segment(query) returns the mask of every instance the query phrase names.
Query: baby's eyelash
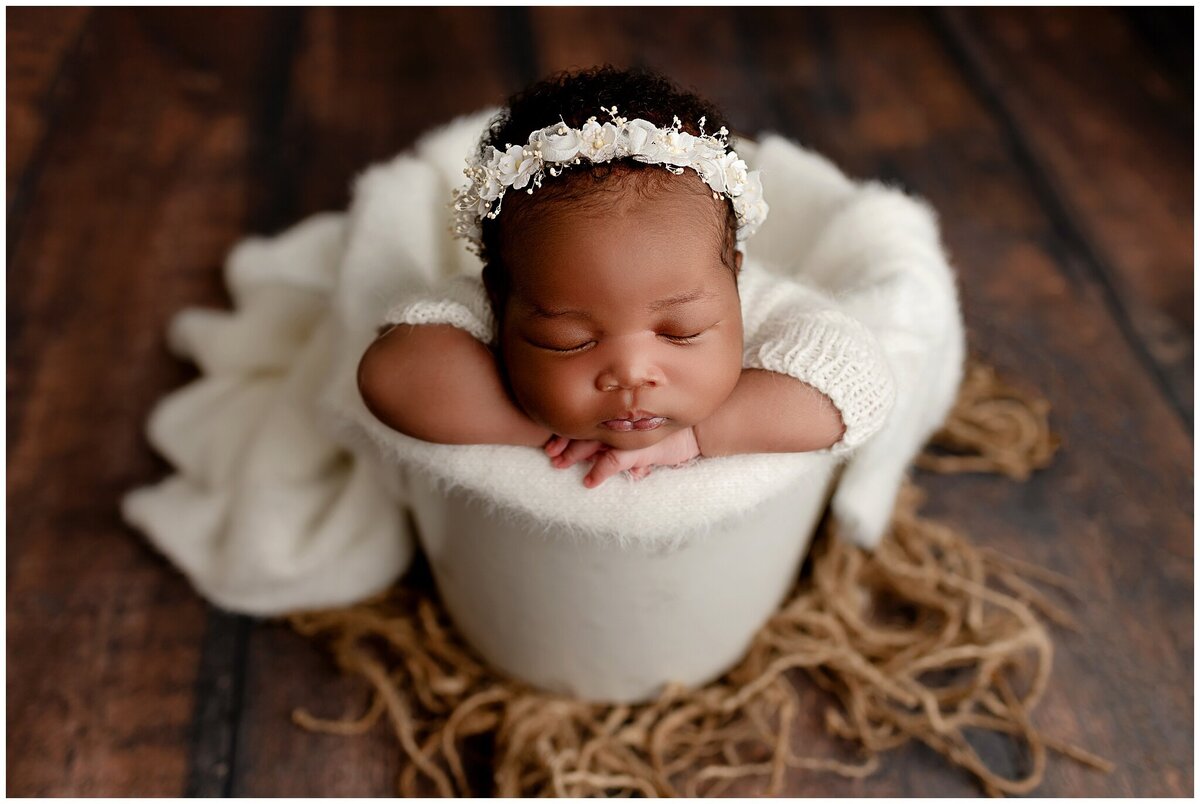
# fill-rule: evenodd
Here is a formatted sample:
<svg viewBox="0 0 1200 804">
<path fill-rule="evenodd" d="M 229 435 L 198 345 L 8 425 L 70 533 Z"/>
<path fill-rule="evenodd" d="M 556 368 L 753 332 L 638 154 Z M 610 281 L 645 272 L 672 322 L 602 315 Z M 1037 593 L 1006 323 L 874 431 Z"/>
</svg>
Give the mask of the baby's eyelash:
<svg viewBox="0 0 1200 804">
<path fill-rule="evenodd" d="M 569 354 L 581 352 L 594 345 L 596 341 L 588 341 L 577 346 L 566 348 L 559 348 L 537 344 L 533 344 L 544 350 L 558 354 Z M 687 335 L 681 335 L 660 334 L 660 336 L 677 345 L 684 345 L 693 343 L 704 332 L 702 331 Z"/>
<path fill-rule="evenodd" d="M 542 348 L 555 353 L 566 354 L 578 352 L 582 351 L 594 344 L 594 341 L 589 341 L 574 347 L 563 349 L 543 346 Z"/>
</svg>

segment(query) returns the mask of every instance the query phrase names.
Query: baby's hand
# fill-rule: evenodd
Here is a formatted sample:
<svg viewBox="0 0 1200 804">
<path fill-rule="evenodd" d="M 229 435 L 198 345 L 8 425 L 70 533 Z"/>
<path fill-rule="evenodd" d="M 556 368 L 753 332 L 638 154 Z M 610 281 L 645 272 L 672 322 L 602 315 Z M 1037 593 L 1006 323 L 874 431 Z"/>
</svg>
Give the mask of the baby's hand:
<svg viewBox="0 0 1200 804">
<path fill-rule="evenodd" d="M 544 448 L 556 468 L 566 468 L 582 460 L 592 459 L 593 467 L 583 481 L 588 488 L 596 488 L 610 477 L 622 471 L 629 471 L 634 478 L 639 479 L 646 477 L 654 466 L 673 466 L 683 464 L 701 455 L 693 428 L 686 428 L 670 435 L 652 446 L 635 450 L 624 450 L 614 449 L 598 441 L 571 440 L 558 436 L 551 437 Z"/>
<path fill-rule="evenodd" d="M 552 465 L 556 468 L 565 469 L 582 460 L 593 458 L 596 454 L 610 449 L 606 444 L 596 440 L 573 440 L 562 436 L 554 435 L 545 443 L 544 450 L 551 460 Z"/>
</svg>

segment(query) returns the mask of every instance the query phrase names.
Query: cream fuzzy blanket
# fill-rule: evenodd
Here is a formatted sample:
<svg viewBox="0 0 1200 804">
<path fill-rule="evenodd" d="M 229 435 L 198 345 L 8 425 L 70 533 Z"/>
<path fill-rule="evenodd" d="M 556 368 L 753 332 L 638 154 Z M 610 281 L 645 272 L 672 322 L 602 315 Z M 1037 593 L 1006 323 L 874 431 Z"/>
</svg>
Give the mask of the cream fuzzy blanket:
<svg viewBox="0 0 1200 804">
<path fill-rule="evenodd" d="M 479 271 L 479 262 L 448 231 L 450 189 L 460 183 L 463 161 L 493 109 L 431 131 L 409 151 L 359 178 L 349 212 L 317 215 L 273 238 L 249 238 L 232 251 L 225 270 L 234 310 L 186 309 L 173 319 L 168 336 L 174 354 L 197 362 L 204 376 L 161 400 L 148 421 L 148 439 L 178 470 L 158 485 L 133 491 L 122 500 L 122 513 L 216 605 L 234 611 L 265 615 L 352 602 L 387 586 L 407 568 L 415 546 L 405 515 L 408 473 L 425 472 L 443 485 L 465 486 L 500 509 L 530 513 L 552 533 L 630 542 L 666 549 L 756 505 L 838 458 L 824 454 L 750 455 L 704 460 L 683 468 L 657 471 L 641 482 L 616 477 L 596 490 L 584 489 L 578 472 L 553 470 L 539 451 L 519 447 L 433 445 L 388 430 L 366 411 L 355 387 L 356 364 L 393 300 L 451 275 Z M 953 274 L 942 251 L 933 212 L 923 203 L 875 183 L 853 183 L 825 159 L 775 134 L 735 146 L 752 168 L 762 168 L 771 215 L 746 252 L 774 272 L 816 283 L 875 334 L 894 374 L 897 400 L 884 427 L 849 457 L 833 497 L 833 514 L 854 541 L 872 547 L 884 533 L 903 473 L 926 439 L 945 420 L 961 378 L 965 340 Z"/>
</svg>

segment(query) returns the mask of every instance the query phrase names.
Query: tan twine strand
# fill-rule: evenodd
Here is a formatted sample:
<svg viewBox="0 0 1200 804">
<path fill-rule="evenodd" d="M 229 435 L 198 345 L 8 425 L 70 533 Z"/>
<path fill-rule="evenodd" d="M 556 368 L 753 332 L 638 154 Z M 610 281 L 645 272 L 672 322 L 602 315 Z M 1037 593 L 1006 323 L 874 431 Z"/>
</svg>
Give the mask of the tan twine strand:
<svg viewBox="0 0 1200 804">
<path fill-rule="evenodd" d="M 1048 466 L 1060 444 L 1060 439 L 1049 430 L 1048 418 L 1050 406 L 1047 400 L 1002 381 L 991 367 L 974 360 L 968 363 L 956 403 L 942 429 L 931 438 L 927 450 L 916 459 L 915 465 L 920 468 L 943 473 L 982 472 L 1003 474 L 1015 480 L 1024 481 L 1036 470 Z"/>
<path fill-rule="evenodd" d="M 908 483 L 901 491 L 888 535 L 873 554 L 846 544 L 827 522 L 813 545 L 811 577 L 801 579 L 790 598 L 759 632 L 742 662 L 725 676 L 699 689 L 670 684 L 654 702 L 638 705 L 598 705 L 530 689 L 489 669 L 462 640 L 432 591 L 405 584 L 348 608 L 292 615 L 293 629 L 328 646 L 339 668 L 368 682 L 372 697 L 364 713 L 338 720 L 296 709 L 292 720 L 309 731 L 359 736 L 386 719 L 407 759 L 396 785 L 400 795 L 473 795 L 582 797 L 780 795 L 790 769 L 864 778 L 881 768 L 881 756 L 916 740 L 975 776 L 986 793 L 1028 794 L 1040 784 L 1051 752 L 1105 772 L 1112 764 L 1076 746 L 1042 735 L 1031 716 L 1048 686 L 1053 650 L 1046 622 L 1072 627 L 1075 620 L 1046 593 L 1073 594 L 1069 578 L 972 543 L 960 531 L 918 515 L 924 492 Z M 938 472 L 990 471 L 1021 479 L 1048 463 L 1056 448 L 1045 401 L 1015 391 L 985 366 L 971 365 L 949 422 L 932 443 L 943 454 L 923 456 L 918 464 Z M 987 765 L 968 737 L 983 730 L 1013 740 L 1028 760 L 1017 778 L 1002 776 Z M 491 789 L 472 789 L 465 753 L 482 750 L 491 769 Z M 796 721 L 819 711 L 830 739 L 820 740 Z M 803 733 L 806 751 L 797 752 L 792 742 Z"/>
</svg>

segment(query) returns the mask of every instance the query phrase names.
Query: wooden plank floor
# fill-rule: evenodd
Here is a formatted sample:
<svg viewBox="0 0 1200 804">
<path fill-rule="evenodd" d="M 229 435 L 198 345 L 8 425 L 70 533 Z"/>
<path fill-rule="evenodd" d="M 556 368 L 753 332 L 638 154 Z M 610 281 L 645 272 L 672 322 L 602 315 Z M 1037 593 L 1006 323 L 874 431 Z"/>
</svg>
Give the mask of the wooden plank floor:
<svg viewBox="0 0 1200 804">
<path fill-rule="evenodd" d="M 651 66 L 713 98 L 745 132 L 779 131 L 823 152 L 856 178 L 878 177 L 926 197 L 937 209 L 961 284 L 972 349 L 1010 376 L 1047 394 L 1064 447 L 1054 465 L 1023 486 L 992 477 L 917 477 L 930 494 L 929 513 L 969 530 L 977 540 L 1061 571 L 1081 584 L 1080 633 L 1060 633 L 1051 688 L 1036 721 L 1118 763 L 1111 776 L 1052 760 L 1041 793 L 1048 795 L 1178 795 L 1193 794 L 1193 138 L 1190 10 L 1139 16 L 1113 9 L 958 11 L 661 9 L 654 12 L 564 7 L 525 9 L 288 10 L 10 9 L 8 26 L 8 290 L 7 793 L 14 795 L 390 795 L 402 759 L 383 728 L 356 740 L 308 734 L 292 726 L 289 712 L 301 704 L 335 716 L 362 703 L 364 693 L 309 644 L 281 626 L 215 612 L 117 516 L 118 495 L 170 471 L 142 438 L 143 421 L 156 399 L 196 375 L 166 353 L 163 327 L 182 307 L 228 305 L 219 275 L 224 254 L 243 235 L 274 232 L 312 212 L 345 208 L 351 179 L 367 164 L 395 155 L 429 126 L 489 104 L 548 71 L 603 62 Z M 793 771 L 787 789 L 793 795 L 972 795 L 973 781 L 921 748 L 889 755 L 880 774 L 860 782 Z M 1019 769 L 1024 759 L 1000 745 L 984 747 L 997 766 Z M 814 717 L 796 724 L 797 740 L 819 738 Z M 1151 42 L 1146 31 L 1183 33 Z"/>
</svg>

